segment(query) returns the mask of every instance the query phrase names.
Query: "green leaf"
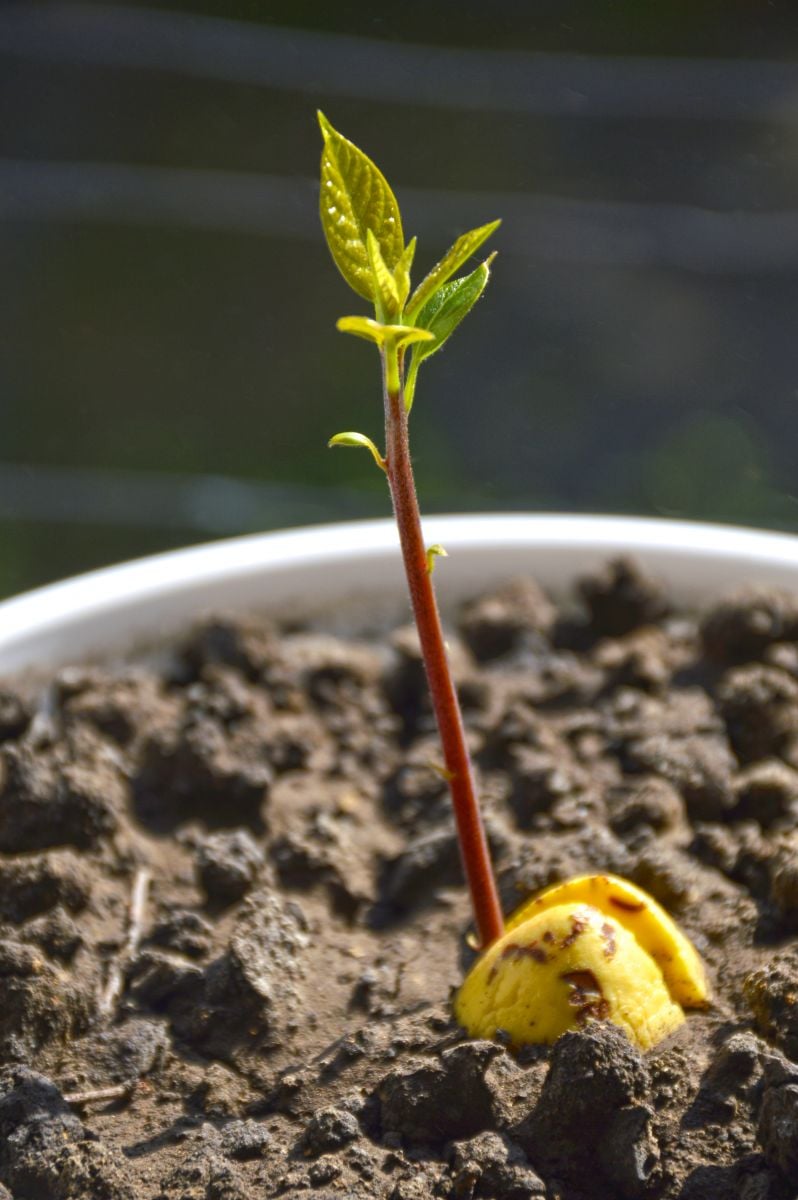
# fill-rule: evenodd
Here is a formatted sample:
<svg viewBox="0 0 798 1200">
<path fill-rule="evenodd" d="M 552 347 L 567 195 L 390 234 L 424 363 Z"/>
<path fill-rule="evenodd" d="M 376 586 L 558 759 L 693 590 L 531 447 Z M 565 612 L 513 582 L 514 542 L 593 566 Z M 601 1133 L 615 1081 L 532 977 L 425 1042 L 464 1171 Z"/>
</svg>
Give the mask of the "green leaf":
<svg viewBox="0 0 798 1200">
<path fill-rule="evenodd" d="M 385 461 L 372 440 L 361 433 L 349 431 L 334 435 L 328 442 L 328 447 L 340 446 L 357 447 L 365 448 L 369 450 L 378 466 L 384 471 L 386 467 Z"/>
<path fill-rule="evenodd" d="M 461 235 L 444 256 L 420 284 L 413 294 L 407 307 L 406 317 L 410 322 L 440 287 L 451 277 L 500 225 L 501 221 L 497 220 Z"/>
<path fill-rule="evenodd" d="M 467 276 L 443 284 L 430 299 L 416 318 L 417 328 L 429 330 L 434 340 L 425 342 L 417 347 L 414 353 L 421 360 L 438 351 L 468 313 L 484 291 L 490 276 L 490 265 L 495 255 L 491 256 Z"/>
<path fill-rule="evenodd" d="M 376 238 L 370 228 L 367 232 L 367 248 L 375 289 L 375 302 L 378 312 L 385 317 L 394 317 L 398 315 L 401 307 L 397 283 L 393 274 L 386 265 Z"/>
<path fill-rule="evenodd" d="M 370 229 L 377 240 L 385 264 L 392 272 L 404 251 L 404 240 L 398 203 L 389 185 L 375 164 L 351 142 L 336 131 L 320 111 L 318 117 L 324 141 L 321 163 L 320 215 L 323 228 L 333 258 L 345 279 L 358 294 L 371 301 L 376 298 L 367 245 L 367 234 Z"/>
<path fill-rule="evenodd" d="M 410 273 L 416 248 L 417 238 L 413 237 L 407 245 L 394 270 L 394 276 L 399 296 L 400 308 L 404 306 L 410 291 Z"/>
<path fill-rule="evenodd" d="M 490 267 L 495 256 L 495 252 L 469 275 L 442 285 L 428 301 L 416 318 L 417 328 L 426 330 L 432 334 L 432 339 L 414 346 L 410 365 L 406 377 L 404 393 L 406 411 L 410 411 L 413 403 L 418 369 L 422 361 L 441 348 L 480 297 L 490 277 Z"/>
<path fill-rule="evenodd" d="M 392 340 L 398 349 L 414 343 L 434 341 L 434 335 L 427 330 L 395 324 L 384 324 L 367 317 L 359 316 L 341 317 L 336 324 L 338 331 L 352 334 L 375 343 L 381 347 Z"/>
</svg>

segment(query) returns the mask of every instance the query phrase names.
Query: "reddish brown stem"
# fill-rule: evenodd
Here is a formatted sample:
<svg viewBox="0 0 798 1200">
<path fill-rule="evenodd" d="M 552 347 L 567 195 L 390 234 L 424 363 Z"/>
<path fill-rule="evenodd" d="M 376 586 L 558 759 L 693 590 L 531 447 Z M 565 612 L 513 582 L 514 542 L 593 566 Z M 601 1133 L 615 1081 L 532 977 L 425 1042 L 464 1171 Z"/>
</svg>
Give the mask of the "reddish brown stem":
<svg viewBox="0 0 798 1200">
<path fill-rule="evenodd" d="M 483 949 L 503 934 L 503 919 L 485 832 L 478 803 L 460 708 L 449 664 L 423 536 L 409 450 L 408 425 L 402 390 L 389 387 L 386 371 L 385 392 L 386 445 L 386 467 L 412 605 L 449 780 L 463 864 L 470 892 L 477 930 Z"/>
</svg>

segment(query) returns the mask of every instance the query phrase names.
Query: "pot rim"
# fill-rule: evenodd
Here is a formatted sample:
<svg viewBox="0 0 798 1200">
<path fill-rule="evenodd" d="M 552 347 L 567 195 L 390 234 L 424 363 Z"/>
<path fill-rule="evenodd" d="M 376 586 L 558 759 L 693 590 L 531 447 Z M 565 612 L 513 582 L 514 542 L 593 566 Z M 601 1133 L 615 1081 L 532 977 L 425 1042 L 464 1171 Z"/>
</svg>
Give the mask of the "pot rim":
<svg viewBox="0 0 798 1200">
<path fill-rule="evenodd" d="M 402 576 L 397 530 L 391 518 L 318 525 L 236 537 L 159 554 L 100 569 L 30 591 L 0 603 L 0 671 L 49 666 L 112 652 L 166 636 L 208 609 L 289 613 L 311 616 L 324 608 L 364 611 L 391 598 L 395 607 Z M 444 606 L 513 575 L 532 574 L 543 586 L 556 591 L 605 559 L 630 553 L 666 581 L 678 602 L 692 604 L 731 586 L 750 582 L 798 589 L 798 536 L 742 527 L 659 518 L 570 514 L 506 514 L 431 515 L 423 521 L 429 541 L 441 542 L 451 555 L 439 569 Z"/>
</svg>

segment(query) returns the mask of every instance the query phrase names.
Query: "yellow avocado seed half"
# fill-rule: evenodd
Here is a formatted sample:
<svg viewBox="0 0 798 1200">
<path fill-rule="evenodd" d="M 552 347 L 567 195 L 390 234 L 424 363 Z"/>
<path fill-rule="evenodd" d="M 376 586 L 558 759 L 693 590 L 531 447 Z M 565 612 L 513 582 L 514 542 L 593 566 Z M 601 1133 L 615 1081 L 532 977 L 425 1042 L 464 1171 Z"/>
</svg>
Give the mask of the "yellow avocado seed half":
<svg viewBox="0 0 798 1200">
<path fill-rule="evenodd" d="M 492 1038 L 502 1029 L 513 1045 L 554 1042 L 565 1031 L 585 1023 L 590 1018 L 608 1020 L 625 1029 L 629 1037 L 643 1049 L 649 1049 L 684 1022 L 682 1006 L 701 1007 L 707 1003 L 708 991 L 703 967 L 695 950 L 664 910 L 642 890 L 616 876 L 584 876 L 552 887 L 523 905 L 507 922 L 505 933 L 480 956 L 455 997 L 455 1017 L 472 1037 Z"/>
</svg>

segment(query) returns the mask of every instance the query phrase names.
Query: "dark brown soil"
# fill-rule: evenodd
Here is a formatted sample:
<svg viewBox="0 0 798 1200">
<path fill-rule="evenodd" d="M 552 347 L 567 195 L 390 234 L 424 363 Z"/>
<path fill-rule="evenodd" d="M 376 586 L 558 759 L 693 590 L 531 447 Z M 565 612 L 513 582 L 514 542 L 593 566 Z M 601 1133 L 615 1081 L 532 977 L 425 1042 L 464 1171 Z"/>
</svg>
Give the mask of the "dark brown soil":
<svg viewBox="0 0 798 1200">
<path fill-rule="evenodd" d="M 700 620 L 670 613 L 664 593 L 627 562 L 581 583 L 579 606 L 561 615 L 530 581 L 469 604 L 450 643 L 507 911 L 540 886 L 585 870 L 625 874 L 667 906 L 699 946 L 713 981 L 716 1003 L 645 1057 L 605 1022 L 589 1022 L 550 1048 L 531 1047 L 514 1058 L 502 1045 L 465 1040 L 450 1018 L 450 994 L 468 963 L 469 912 L 415 639 L 406 628 L 377 643 L 341 641 L 315 628 L 282 632 L 264 623 L 209 619 L 160 667 L 71 668 L 35 692 L 9 680 L 0 697 L 0 1200 L 238 1200 L 275 1197 L 493 1200 L 618 1198 L 791 1200 L 798 1187 L 798 599 L 754 591 L 722 601 Z"/>
</svg>

